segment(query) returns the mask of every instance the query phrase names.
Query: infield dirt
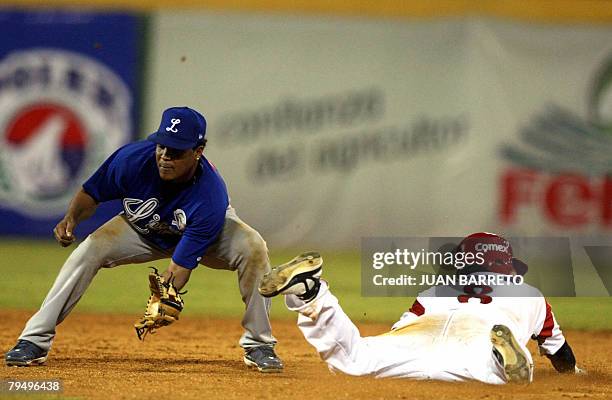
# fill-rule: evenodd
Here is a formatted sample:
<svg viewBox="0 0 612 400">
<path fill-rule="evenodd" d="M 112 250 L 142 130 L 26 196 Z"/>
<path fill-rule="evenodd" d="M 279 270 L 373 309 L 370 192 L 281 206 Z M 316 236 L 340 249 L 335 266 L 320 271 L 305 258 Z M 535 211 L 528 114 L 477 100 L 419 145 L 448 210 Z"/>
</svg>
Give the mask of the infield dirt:
<svg viewBox="0 0 612 400">
<path fill-rule="evenodd" d="M 51 353 L 45 366 L 20 368 L 2 366 L 1 378 L 20 379 L 61 379 L 64 387 L 62 397 L 93 399 L 97 398 L 170 399 L 201 398 L 246 399 L 418 399 L 575 399 L 612 399 L 612 332 L 565 331 L 568 341 L 573 347 L 580 365 L 588 371 L 586 376 L 560 375 L 555 372 L 546 358 L 537 356 L 533 344 L 529 348 L 535 356 L 536 369 L 534 383 L 528 386 L 516 385 L 493 386 L 474 382 L 458 383 L 360 378 L 331 374 L 312 347 L 306 343 L 293 321 L 273 321 L 274 333 L 279 341 L 276 351 L 285 363 L 285 372 L 280 374 L 262 374 L 245 366 L 242 361 L 242 349 L 236 344 L 242 332 L 238 319 L 212 319 L 185 316 L 175 325 L 163 329 L 143 342 L 137 340 L 132 324 L 138 316 L 97 315 L 74 313 L 61 325 Z M 0 345 L 3 353 L 12 347 L 31 312 L 3 310 L 2 330 L 0 334 Z M 363 336 L 384 333 L 389 326 L 381 324 L 358 324 Z M 22 397 L 4 394 L 5 398 L 18 399 Z M 50 398 L 36 395 L 31 398 Z"/>
</svg>

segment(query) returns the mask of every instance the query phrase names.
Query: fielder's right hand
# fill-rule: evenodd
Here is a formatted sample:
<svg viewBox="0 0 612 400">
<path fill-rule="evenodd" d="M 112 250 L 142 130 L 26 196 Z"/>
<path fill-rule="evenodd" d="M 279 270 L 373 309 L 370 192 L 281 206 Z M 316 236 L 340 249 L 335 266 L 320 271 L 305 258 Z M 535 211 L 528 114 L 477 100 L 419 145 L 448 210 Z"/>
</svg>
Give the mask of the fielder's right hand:
<svg viewBox="0 0 612 400">
<path fill-rule="evenodd" d="M 73 233 L 76 224 L 75 224 L 73 219 L 64 217 L 56 226 L 53 231 L 54 233 L 55 239 L 59 242 L 62 247 L 66 247 L 72 244 L 76 239 Z"/>
</svg>

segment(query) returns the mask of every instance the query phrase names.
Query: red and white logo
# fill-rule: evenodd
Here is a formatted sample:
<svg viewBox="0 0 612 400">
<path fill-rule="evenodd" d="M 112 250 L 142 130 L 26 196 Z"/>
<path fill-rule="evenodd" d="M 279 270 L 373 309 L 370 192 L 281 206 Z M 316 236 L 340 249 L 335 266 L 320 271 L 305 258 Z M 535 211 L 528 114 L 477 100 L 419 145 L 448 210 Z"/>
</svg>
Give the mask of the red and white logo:
<svg viewBox="0 0 612 400">
<path fill-rule="evenodd" d="M 0 94 L 0 203 L 23 212 L 40 216 L 53 216 L 62 212 L 73 193 L 106 157 L 119 146 L 129 141 L 132 129 L 129 114 L 132 100 L 128 89 L 118 76 L 104 65 L 93 59 L 74 53 L 56 50 L 37 49 L 12 53 L 0 62 L 0 80 L 2 87 Z"/>
</svg>

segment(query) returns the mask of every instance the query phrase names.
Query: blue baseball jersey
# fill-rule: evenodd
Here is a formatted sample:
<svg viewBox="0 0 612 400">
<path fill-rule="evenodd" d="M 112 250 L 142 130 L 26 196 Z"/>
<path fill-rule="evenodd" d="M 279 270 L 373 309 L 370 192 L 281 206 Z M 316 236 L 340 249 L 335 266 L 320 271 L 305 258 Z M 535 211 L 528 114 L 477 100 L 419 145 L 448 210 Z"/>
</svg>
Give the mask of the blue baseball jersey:
<svg viewBox="0 0 612 400">
<path fill-rule="evenodd" d="M 192 180 L 183 184 L 169 184 L 160 178 L 155 157 L 155 144 L 149 141 L 140 141 L 125 145 L 110 156 L 83 185 L 83 189 L 98 202 L 121 199 L 123 204 L 123 212 L 131 226 L 145 238 L 162 249 L 167 250 L 174 248 L 172 258 L 175 263 L 186 268 L 192 269 L 196 267 L 205 251 L 217 238 L 222 230 L 229 201 L 226 185 L 215 167 L 204 156 L 200 160 L 197 172 Z"/>
</svg>

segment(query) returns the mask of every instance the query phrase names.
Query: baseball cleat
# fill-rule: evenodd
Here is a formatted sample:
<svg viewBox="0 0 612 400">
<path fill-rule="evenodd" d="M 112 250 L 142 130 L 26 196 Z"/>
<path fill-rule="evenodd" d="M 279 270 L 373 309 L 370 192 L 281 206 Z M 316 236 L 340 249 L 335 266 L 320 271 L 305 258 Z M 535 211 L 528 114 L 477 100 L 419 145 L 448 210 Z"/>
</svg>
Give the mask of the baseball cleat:
<svg viewBox="0 0 612 400">
<path fill-rule="evenodd" d="M 245 350 L 245 354 L 243 359 L 245 364 L 250 367 L 256 367 L 260 372 L 267 373 L 275 373 L 282 372 L 284 366 L 282 362 L 275 353 L 272 346 L 264 345 L 250 348 Z"/>
<path fill-rule="evenodd" d="M 24 367 L 43 364 L 47 359 L 47 355 L 48 353 L 33 343 L 25 340 L 19 340 L 13 349 L 6 353 L 5 360 L 7 366 L 13 366 Z"/>
<path fill-rule="evenodd" d="M 315 252 L 307 252 L 298 256 L 286 263 L 276 267 L 262 277 L 258 290 L 265 297 L 272 297 L 281 294 L 294 294 L 304 301 L 309 301 L 315 298 L 318 292 L 323 261 L 319 253 Z"/>
<path fill-rule="evenodd" d="M 491 339 L 494 349 L 501 357 L 505 375 L 508 382 L 530 383 L 532 379 L 533 367 L 529 360 L 528 356 L 518 343 L 509 328 L 504 325 L 494 325 L 490 334 Z"/>
</svg>

